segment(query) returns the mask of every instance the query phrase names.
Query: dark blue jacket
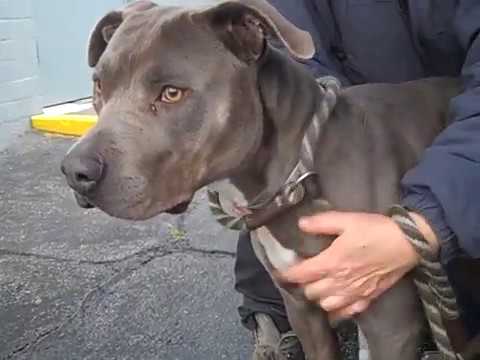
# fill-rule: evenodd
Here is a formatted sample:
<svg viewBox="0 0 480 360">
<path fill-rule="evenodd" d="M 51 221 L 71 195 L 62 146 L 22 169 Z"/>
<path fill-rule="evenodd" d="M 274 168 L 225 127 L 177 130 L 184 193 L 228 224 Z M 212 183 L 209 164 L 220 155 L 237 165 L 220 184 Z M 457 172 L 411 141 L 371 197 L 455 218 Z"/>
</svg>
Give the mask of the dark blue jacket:
<svg viewBox="0 0 480 360">
<path fill-rule="evenodd" d="M 451 101 L 451 114 L 453 122 L 426 151 L 420 163 L 405 176 L 402 183 L 405 205 L 420 212 L 427 218 L 441 240 L 444 259 L 450 259 L 463 251 L 474 257 L 480 257 L 480 0 L 270 0 L 286 17 L 313 35 L 317 49 L 315 57 L 308 64 L 317 76 L 328 74 L 336 75 L 345 85 L 372 82 L 397 82 L 439 75 L 462 75 L 466 88 L 465 92 Z"/>
</svg>

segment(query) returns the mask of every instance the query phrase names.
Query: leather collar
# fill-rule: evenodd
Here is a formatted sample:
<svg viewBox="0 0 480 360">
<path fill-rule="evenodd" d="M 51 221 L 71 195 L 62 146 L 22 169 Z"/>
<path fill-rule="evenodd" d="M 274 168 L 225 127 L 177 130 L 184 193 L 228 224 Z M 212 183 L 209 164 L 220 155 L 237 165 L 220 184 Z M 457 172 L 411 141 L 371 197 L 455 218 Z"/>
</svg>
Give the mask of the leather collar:
<svg viewBox="0 0 480 360">
<path fill-rule="evenodd" d="M 339 82 L 334 78 L 329 76 L 316 80 L 323 94 L 324 98 L 322 103 L 323 107 L 319 109 L 320 119 L 318 113 L 314 117 L 303 138 L 299 161 L 278 191 L 267 199 L 243 207 L 240 215 L 227 211 L 220 193 L 213 190 L 208 190 L 209 206 L 217 221 L 224 226 L 233 230 L 245 230 L 252 231 L 264 225 L 286 211 L 298 205 L 306 198 L 317 199 L 320 195 L 317 183 L 317 174 L 313 169 L 314 165 L 313 150 L 318 140 L 320 129 L 320 121 L 329 116 L 335 104 L 340 87 Z"/>
</svg>

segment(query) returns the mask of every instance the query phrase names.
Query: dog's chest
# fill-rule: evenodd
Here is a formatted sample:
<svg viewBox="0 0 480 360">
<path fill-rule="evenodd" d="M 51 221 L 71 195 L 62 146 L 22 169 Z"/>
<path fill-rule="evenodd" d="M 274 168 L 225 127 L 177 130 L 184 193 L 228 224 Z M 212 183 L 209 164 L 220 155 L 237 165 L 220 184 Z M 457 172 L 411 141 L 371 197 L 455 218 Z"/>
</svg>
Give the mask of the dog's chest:
<svg viewBox="0 0 480 360">
<path fill-rule="evenodd" d="M 271 265 L 277 270 L 284 271 L 297 262 L 299 258 L 296 252 L 283 246 L 266 227 L 260 227 L 254 231 L 257 239 L 263 248 L 266 256 Z M 247 206 L 247 201 L 242 192 L 227 180 L 214 183 L 209 186 L 210 190 L 214 190 L 220 192 L 220 200 L 222 207 L 225 212 L 234 216 L 240 216 L 244 214 L 238 214 L 238 209 Z"/>
<path fill-rule="evenodd" d="M 283 271 L 287 270 L 291 266 L 298 262 L 299 258 L 295 251 L 284 247 L 273 235 L 266 227 L 262 227 L 254 231 L 258 240 L 264 249 L 267 258 L 270 263 L 276 270 Z"/>
</svg>

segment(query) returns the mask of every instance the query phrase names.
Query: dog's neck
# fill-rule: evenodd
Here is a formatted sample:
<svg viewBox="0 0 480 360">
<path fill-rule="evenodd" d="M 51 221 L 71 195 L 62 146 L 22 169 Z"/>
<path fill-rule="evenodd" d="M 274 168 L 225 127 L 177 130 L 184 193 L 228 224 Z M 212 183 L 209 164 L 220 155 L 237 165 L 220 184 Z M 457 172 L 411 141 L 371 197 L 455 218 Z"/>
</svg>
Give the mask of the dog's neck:
<svg viewBox="0 0 480 360">
<path fill-rule="evenodd" d="M 264 131 L 261 145 L 256 153 L 252 154 L 247 166 L 234 176 L 227 180 L 227 184 L 232 185 L 234 189 L 230 188 L 230 196 L 234 195 L 243 205 L 258 201 L 258 196 L 268 197 L 276 193 L 283 185 L 299 161 L 302 144 L 306 131 L 315 116 L 322 116 L 320 109 L 323 99 L 322 94 L 316 81 L 308 72 L 304 65 L 295 62 L 279 51 L 270 47 L 259 65 L 258 80 L 259 92 L 263 108 L 263 117 Z M 327 119 L 328 114 L 317 122 L 317 126 Z M 227 188 L 223 187 L 220 191 L 225 192 Z"/>
</svg>

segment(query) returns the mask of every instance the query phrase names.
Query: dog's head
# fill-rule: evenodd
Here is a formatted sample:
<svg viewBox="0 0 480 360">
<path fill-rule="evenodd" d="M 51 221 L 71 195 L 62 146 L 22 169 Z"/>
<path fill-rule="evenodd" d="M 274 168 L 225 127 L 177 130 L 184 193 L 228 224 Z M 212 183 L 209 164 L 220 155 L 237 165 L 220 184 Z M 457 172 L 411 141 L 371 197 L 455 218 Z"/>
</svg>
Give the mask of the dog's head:
<svg viewBox="0 0 480 360">
<path fill-rule="evenodd" d="M 177 212 L 184 210 L 196 190 L 208 183 L 224 177 L 240 167 L 259 147 L 263 132 L 262 107 L 258 93 L 257 74 L 258 66 L 270 38 L 281 42 L 293 56 L 303 59 L 311 57 L 314 51 L 311 36 L 291 24 L 264 0 L 228 1 L 212 7 L 196 11 L 174 7 L 160 7 L 148 1 L 138 1 L 120 11 L 111 12 L 98 22 L 91 35 L 88 58 L 90 66 L 94 68 L 94 106 L 99 116 L 98 124 L 69 151 L 62 164 L 62 169 L 75 192 L 80 205 L 97 207 L 113 216 L 132 219 L 146 219 L 164 211 Z"/>
</svg>

